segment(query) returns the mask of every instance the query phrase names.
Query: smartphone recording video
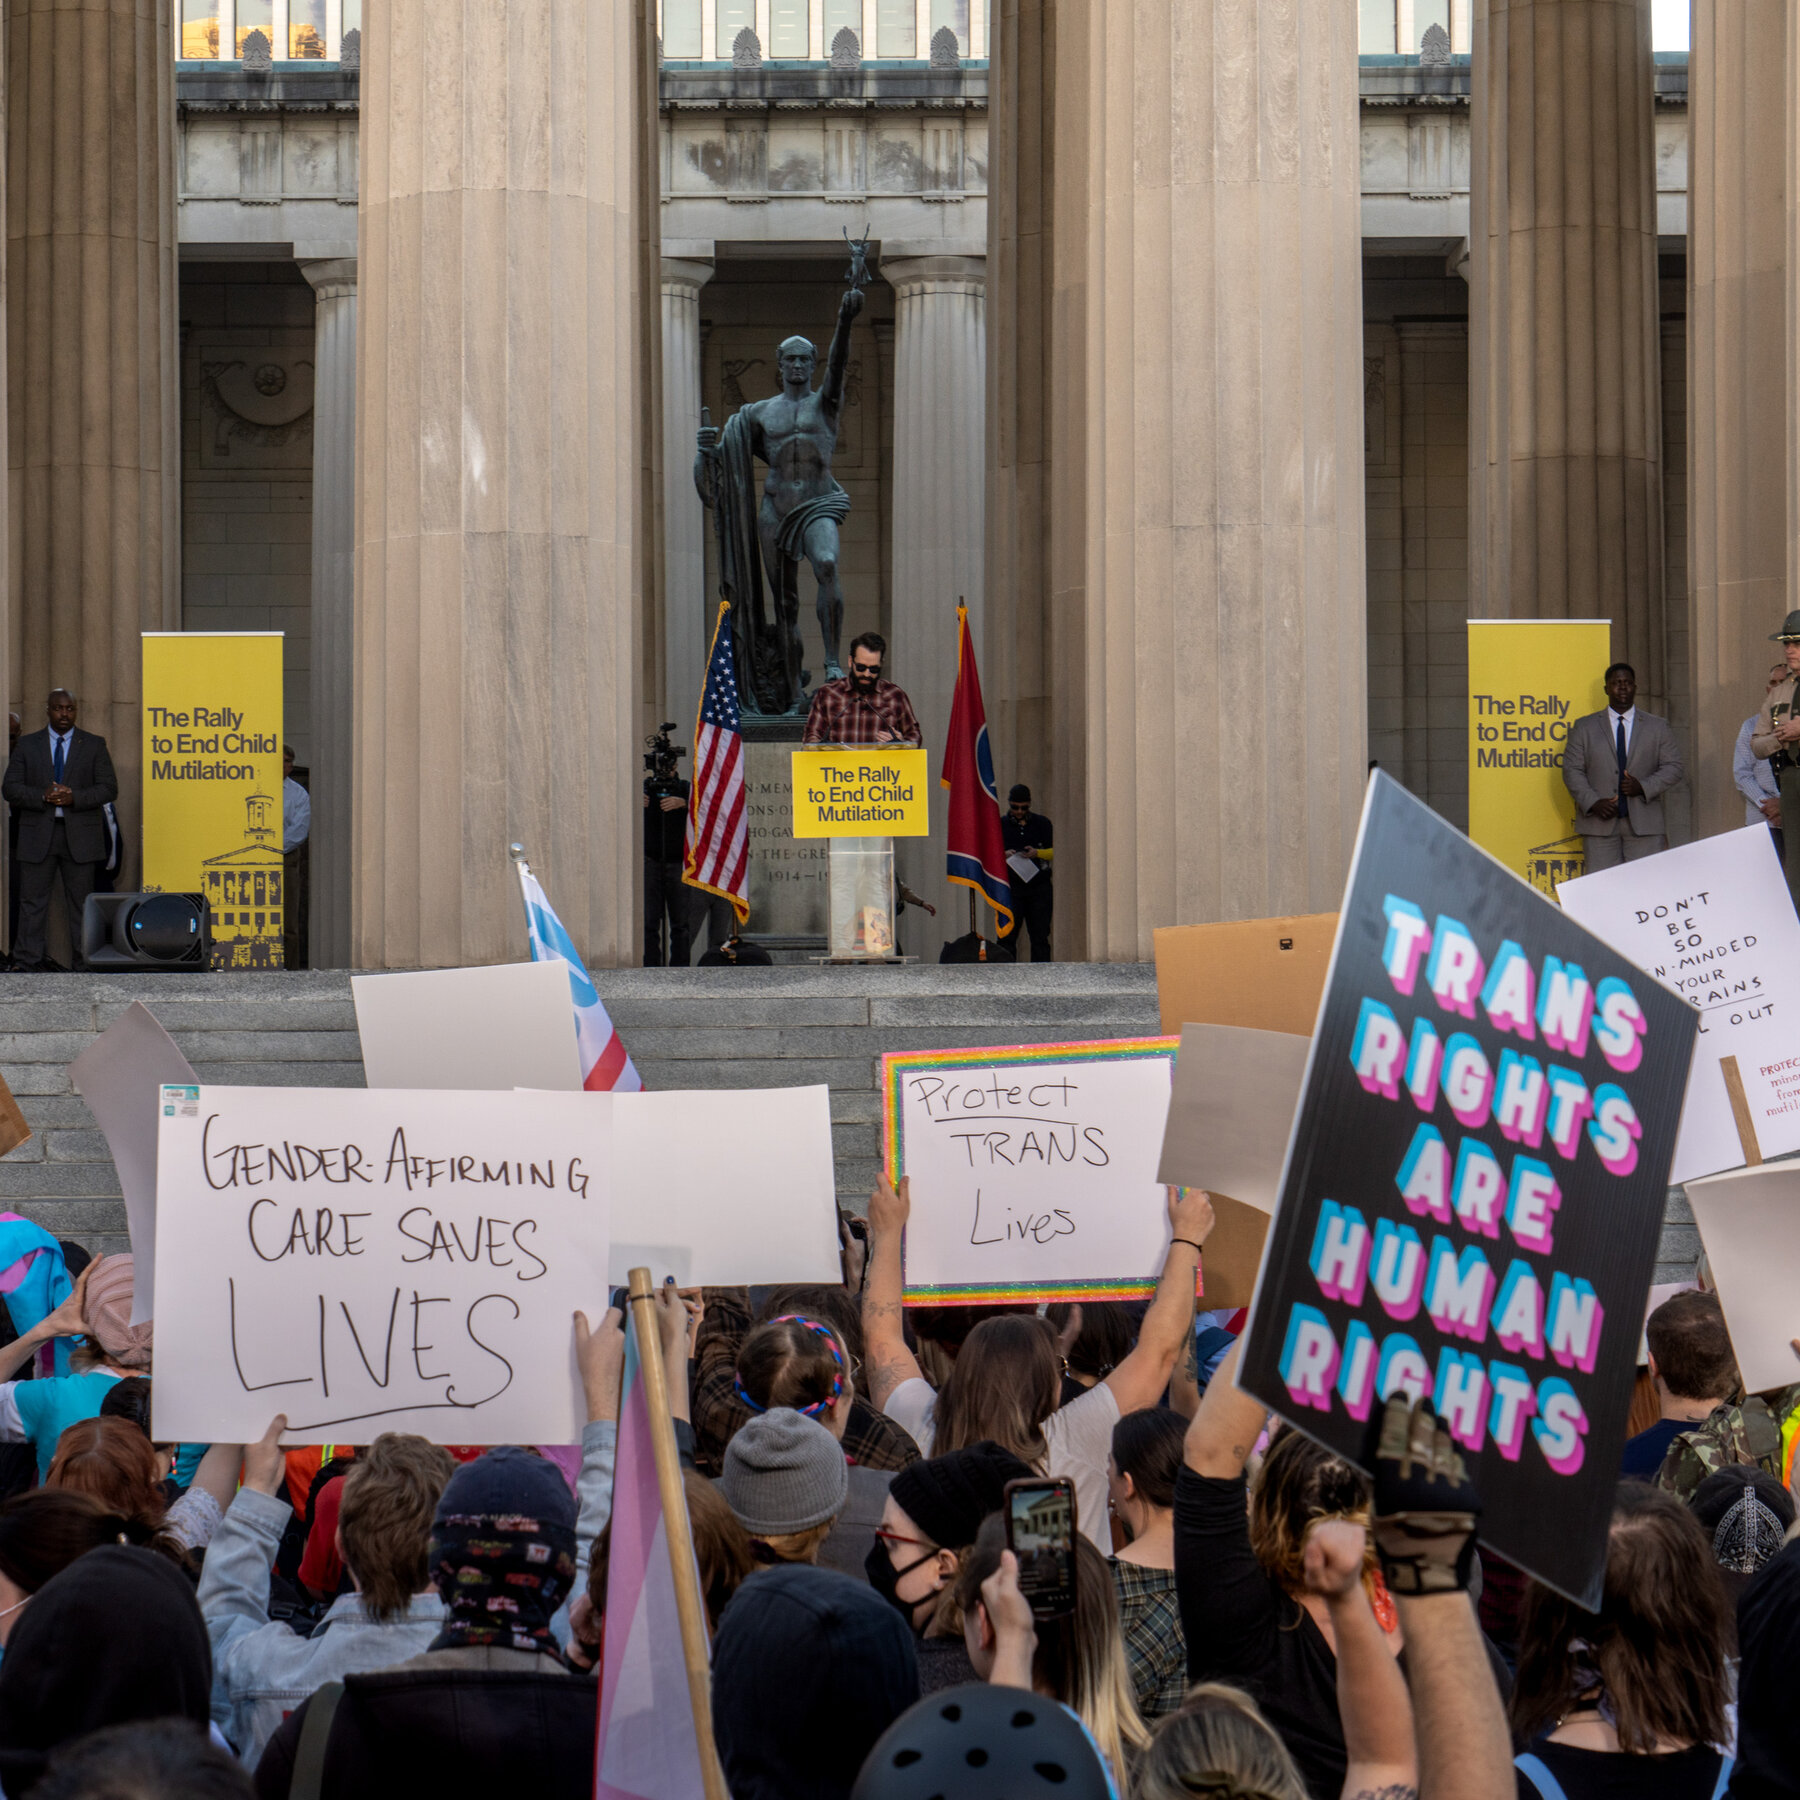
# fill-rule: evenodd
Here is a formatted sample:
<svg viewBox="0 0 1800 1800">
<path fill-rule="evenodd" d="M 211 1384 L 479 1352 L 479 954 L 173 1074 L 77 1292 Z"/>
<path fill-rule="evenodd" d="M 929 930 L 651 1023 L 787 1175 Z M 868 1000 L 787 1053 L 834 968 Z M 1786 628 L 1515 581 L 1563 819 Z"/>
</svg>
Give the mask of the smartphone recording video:
<svg viewBox="0 0 1800 1800">
<path fill-rule="evenodd" d="M 1020 1590 L 1037 1618 L 1048 1619 L 1072 1614 L 1075 1603 L 1074 1535 L 1076 1527 L 1076 1505 L 1072 1482 L 1068 1477 L 1019 1479 L 1008 1483 L 1005 1490 L 1006 1541 L 1017 1559 Z"/>
</svg>

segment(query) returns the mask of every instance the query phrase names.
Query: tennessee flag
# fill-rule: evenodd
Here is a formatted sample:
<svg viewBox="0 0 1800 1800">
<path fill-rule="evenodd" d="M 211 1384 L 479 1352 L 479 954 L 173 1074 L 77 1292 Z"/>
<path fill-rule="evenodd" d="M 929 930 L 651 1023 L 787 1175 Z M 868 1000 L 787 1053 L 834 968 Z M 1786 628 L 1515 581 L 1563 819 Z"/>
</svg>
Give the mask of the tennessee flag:
<svg viewBox="0 0 1800 1800">
<path fill-rule="evenodd" d="M 998 800 L 984 707 L 965 605 L 958 604 L 959 657 L 957 679 L 940 784 L 950 791 L 948 831 L 947 874 L 950 882 L 970 887 L 993 907 L 997 934 L 1005 934 L 1013 922 Z"/>
</svg>

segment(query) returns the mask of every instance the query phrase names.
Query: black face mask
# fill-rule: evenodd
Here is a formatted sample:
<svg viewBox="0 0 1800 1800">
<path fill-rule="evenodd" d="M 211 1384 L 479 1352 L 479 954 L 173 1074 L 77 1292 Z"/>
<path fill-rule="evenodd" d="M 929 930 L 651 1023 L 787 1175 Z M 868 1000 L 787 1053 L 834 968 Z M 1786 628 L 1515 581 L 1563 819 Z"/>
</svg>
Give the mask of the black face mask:
<svg viewBox="0 0 1800 1800">
<path fill-rule="evenodd" d="M 897 1592 L 898 1582 L 913 1571 L 931 1561 L 935 1553 L 929 1553 L 902 1567 L 894 1566 L 885 1545 L 878 1538 L 865 1559 L 865 1575 L 872 1589 L 898 1611 L 915 1633 L 919 1630 L 914 1621 L 915 1607 L 923 1602 L 908 1602 L 900 1598 Z"/>
</svg>

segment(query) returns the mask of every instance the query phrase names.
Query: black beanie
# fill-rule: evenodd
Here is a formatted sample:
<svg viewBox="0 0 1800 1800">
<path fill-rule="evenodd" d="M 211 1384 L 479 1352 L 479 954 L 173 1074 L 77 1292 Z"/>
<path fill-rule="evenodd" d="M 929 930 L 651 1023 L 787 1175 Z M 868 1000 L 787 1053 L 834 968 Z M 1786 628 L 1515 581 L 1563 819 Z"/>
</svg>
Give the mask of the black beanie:
<svg viewBox="0 0 1800 1800">
<path fill-rule="evenodd" d="M 945 1549 L 962 1549 L 974 1543 L 983 1519 L 1002 1507 L 1006 1482 L 1031 1477 L 1031 1467 L 990 1439 L 910 1465 L 894 1474 L 889 1493 L 931 1542 Z"/>
</svg>

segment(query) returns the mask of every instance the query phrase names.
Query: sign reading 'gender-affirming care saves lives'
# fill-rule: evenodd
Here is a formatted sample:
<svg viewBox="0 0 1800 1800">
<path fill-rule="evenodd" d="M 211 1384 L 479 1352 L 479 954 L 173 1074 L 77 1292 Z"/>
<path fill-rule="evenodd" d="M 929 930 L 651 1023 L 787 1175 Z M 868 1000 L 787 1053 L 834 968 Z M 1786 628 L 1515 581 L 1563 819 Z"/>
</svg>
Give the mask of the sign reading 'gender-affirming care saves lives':
<svg viewBox="0 0 1800 1800">
<path fill-rule="evenodd" d="M 1466 1456 L 1484 1504 L 1480 1535 L 1500 1553 L 1583 1605 L 1596 1606 L 1642 1323 L 1697 1022 L 1694 1010 L 1500 866 L 1379 772 L 1372 780 L 1246 1345 L 1241 1384 L 1306 1432 L 1367 1469 L 1381 1402 L 1396 1390 L 1429 1397 Z"/>
<path fill-rule="evenodd" d="M 793 751 L 792 756 L 793 837 L 891 837 L 929 834 L 927 753 L 923 748 L 889 744 L 875 747 Z"/>
</svg>

